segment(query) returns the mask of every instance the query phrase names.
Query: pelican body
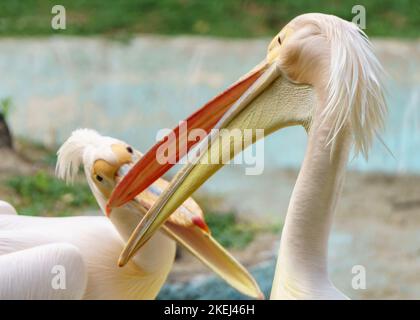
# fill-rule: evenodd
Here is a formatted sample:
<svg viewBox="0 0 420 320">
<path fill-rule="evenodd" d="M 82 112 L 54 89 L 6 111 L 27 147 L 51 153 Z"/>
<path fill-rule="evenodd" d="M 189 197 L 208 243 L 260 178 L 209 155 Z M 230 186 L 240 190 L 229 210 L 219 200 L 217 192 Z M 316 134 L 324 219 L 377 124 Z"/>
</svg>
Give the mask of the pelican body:
<svg viewBox="0 0 420 320">
<path fill-rule="evenodd" d="M 131 261 L 122 267 L 117 263 L 120 253 L 136 226 L 168 183 L 160 179 L 132 201 L 114 211 L 109 216 L 49 217 L 30 217 L 17 215 L 13 207 L 4 202 L 0 202 L 0 299 L 154 299 L 165 281 L 174 261 L 177 241 L 236 289 L 250 297 L 261 298 L 262 295 L 255 281 L 242 265 L 233 258 L 211 235 L 200 208 L 194 200 L 188 199 L 172 216 L 141 250 L 134 255 Z M 57 176 L 69 182 L 73 181 L 81 164 L 90 188 L 103 212 L 108 198 L 117 182 L 142 155 L 124 142 L 113 138 L 99 135 L 96 131 L 88 129 L 79 129 L 74 132 L 58 151 Z"/>
<path fill-rule="evenodd" d="M 142 250 L 126 268 L 119 268 L 116 262 L 125 242 L 110 220 L 103 216 L 93 217 L 62 217 L 58 218 L 11 215 L 0 215 L 0 300 L 9 299 L 153 299 L 158 293 L 170 270 L 175 253 L 175 242 L 159 233 L 144 250 Z M 63 276 L 66 285 L 62 288 L 56 288 L 53 284 L 57 276 Z M 153 251 L 157 245 L 160 249 L 160 255 Z M 63 275 L 55 271 L 64 270 Z"/>
</svg>

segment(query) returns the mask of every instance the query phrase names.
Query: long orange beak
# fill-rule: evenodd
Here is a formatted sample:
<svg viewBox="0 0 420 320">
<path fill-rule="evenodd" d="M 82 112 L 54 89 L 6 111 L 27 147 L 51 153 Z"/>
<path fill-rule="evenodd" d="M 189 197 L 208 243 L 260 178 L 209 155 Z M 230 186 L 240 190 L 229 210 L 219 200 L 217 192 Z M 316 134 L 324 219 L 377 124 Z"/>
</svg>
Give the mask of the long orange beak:
<svg viewBox="0 0 420 320">
<path fill-rule="evenodd" d="M 206 128 L 216 129 L 209 132 L 196 147 L 188 153 L 188 161 L 177 173 L 141 221 L 128 240 L 120 256 L 120 264 L 124 265 L 150 238 L 163 224 L 169 217 L 190 195 L 224 165 L 223 159 L 230 159 L 238 153 L 261 138 L 285 127 L 295 125 L 304 125 L 309 122 L 316 99 L 311 86 L 292 83 L 284 77 L 278 63 L 275 61 L 267 66 L 263 65 L 242 80 L 252 82 L 248 89 L 238 90 L 233 86 L 231 90 L 240 95 L 220 118 L 213 128 L 208 125 L 210 121 L 202 120 Z M 242 138 L 232 141 L 228 136 L 235 130 L 239 130 Z M 203 111 L 203 117 L 212 111 L 207 109 Z M 252 134 L 245 135 L 245 130 L 253 130 Z M 263 131 L 263 136 L 257 134 L 256 130 Z M 229 91 L 224 93 L 230 95 Z"/>
<path fill-rule="evenodd" d="M 166 136 L 152 147 L 135 165 L 117 185 L 108 201 L 106 210 L 109 215 L 113 207 L 119 207 L 130 201 L 168 171 L 200 141 L 189 141 L 187 138 L 192 129 L 202 129 L 208 134 L 212 128 L 214 128 L 230 108 L 261 76 L 268 69 L 268 65 L 265 60 L 223 92 L 215 97 L 194 113 L 185 120 L 187 130 L 180 130 L 179 126 L 172 130 L 172 134 Z M 176 149 L 176 161 L 168 163 L 162 159 L 162 155 L 157 151 L 165 142 L 169 150 Z"/>
<path fill-rule="evenodd" d="M 194 141 L 183 152 L 180 146 L 177 156 L 178 159 L 188 153 L 188 161 L 177 173 L 138 225 L 128 240 L 120 256 L 120 264 L 124 265 L 150 238 L 165 222 L 171 215 L 187 198 L 224 165 L 226 159 L 231 159 L 238 153 L 262 138 L 285 127 L 299 125 L 306 126 L 310 121 L 317 102 L 313 88 L 309 85 L 296 83 L 289 80 L 282 71 L 281 46 L 276 36 L 269 46 L 266 59 L 229 88 L 187 119 L 188 129 L 183 136 L 180 129 L 176 129 L 171 148 L 165 144 L 168 153 L 172 153 L 180 139 L 187 140 L 192 129 L 204 129 L 207 134 L 198 143 Z M 130 200 L 169 169 L 174 164 L 160 163 L 166 156 L 161 157 L 159 147 L 163 145 L 162 140 L 153 148 L 119 184 L 111 197 L 109 208 Z M 229 139 L 234 131 L 240 133 L 239 139 Z M 191 136 L 197 136 L 194 131 Z M 168 135 L 174 136 L 173 132 Z"/>
</svg>

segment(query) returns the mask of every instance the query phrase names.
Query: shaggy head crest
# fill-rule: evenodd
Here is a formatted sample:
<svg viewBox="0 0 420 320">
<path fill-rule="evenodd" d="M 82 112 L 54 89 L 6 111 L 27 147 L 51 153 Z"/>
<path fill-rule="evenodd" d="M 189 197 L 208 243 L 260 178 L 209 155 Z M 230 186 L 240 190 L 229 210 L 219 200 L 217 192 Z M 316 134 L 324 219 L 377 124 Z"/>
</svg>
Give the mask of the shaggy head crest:
<svg viewBox="0 0 420 320">
<path fill-rule="evenodd" d="M 120 143 L 120 141 L 109 137 L 102 136 L 94 130 L 88 129 L 79 129 L 74 131 L 71 135 L 60 148 L 57 153 L 56 175 L 67 182 L 72 183 L 78 172 L 80 165 L 83 165 L 88 178 L 88 170 L 90 170 L 95 160 L 102 159 L 112 162 L 116 161 L 115 155 L 112 151 L 111 146 L 114 143 Z"/>
<path fill-rule="evenodd" d="M 366 159 L 374 137 L 383 129 L 387 108 L 382 88 L 382 81 L 385 74 L 381 65 L 376 57 L 366 34 L 354 24 L 331 15 L 324 15 L 320 21 L 326 22 L 319 25 L 330 44 L 331 55 L 330 68 L 327 90 L 327 103 L 322 115 L 332 120 L 332 126 L 328 138 L 329 144 L 334 142 L 337 135 L 344 126 L 348 125 L 354 142 L 355 154 L 362 153 Z"/>
</svg>

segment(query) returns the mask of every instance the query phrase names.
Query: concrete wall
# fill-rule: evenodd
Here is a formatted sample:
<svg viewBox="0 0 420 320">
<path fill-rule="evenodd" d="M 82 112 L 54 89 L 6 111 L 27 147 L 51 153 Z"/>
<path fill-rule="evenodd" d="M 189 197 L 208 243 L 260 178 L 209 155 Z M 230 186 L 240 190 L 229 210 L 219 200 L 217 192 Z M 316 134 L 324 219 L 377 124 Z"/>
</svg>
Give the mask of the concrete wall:
<svg viewBox="0 0 420 320">
<path fill-rule="evenodd" d="M 49 144 L 60 143 L 77 127 L 89 127 L 127 141 L 143 151 L 154 143 L 157 130 L 167 127 L 172 128 L 182 119 L 261 60 L 264 56 L 269 39 L 253 40 L 220 40 L 205 38 L 138 37 L 126 44 L 99 38 L 54 37 L 39 39 L 0 39 L 0 98 L 12 97 L 14 106 L 11 116 L 12 131 L 16 134 Z M 391 156 L 380 143 L 376 143 L 368 163 L 361 159 L 351 161 L 351 167 L 362 170 L 397 172 L 420 172 L 420 42 L 405 42 L 375 40 L 374 45 L 390 76 L 386 81 L 387 85 L 390 115 L 384 140 L 395 156 Z M 303 157 L 306 140 L 304 131 L 299 128 L 292 128 L 268 138 L 265 143 L 266 155 L 265 166 L 273 169 L 283 167 L 298 167 Z"/>
</svg>

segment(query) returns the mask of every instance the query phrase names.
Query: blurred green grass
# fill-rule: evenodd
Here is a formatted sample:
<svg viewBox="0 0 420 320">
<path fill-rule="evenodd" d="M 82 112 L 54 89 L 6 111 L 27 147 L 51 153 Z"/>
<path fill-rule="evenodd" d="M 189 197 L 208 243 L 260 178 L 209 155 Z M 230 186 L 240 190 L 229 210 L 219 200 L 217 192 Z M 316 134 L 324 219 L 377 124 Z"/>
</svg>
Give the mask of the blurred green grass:
<svg viewBox="0 0 420 320">
<path fill-rule="evenodd" d="M 0 192 L 2 200 L 6 200 L 13 204 L 21 215 L 42 216 L 60 216 L 79 215 L 89 209 L 98 208 L 96 202 L 85 180 L 86 179 L 77 179 L 74 184 L 70 185 L 54 176 L 54 170 L 57 158 L 56 153 L 56 148 L 51 148 L 39 143 L 26 138 L 19 137 L 15 137 L 15 148 L 14 153 L 17 165 L 14 172 L 3 169 L 0 163 Z M 22 170 L 21 165 L 26 166 L 26 170 Z"/>
<path fill-rule="evenodd" d="M 31 36 L 56 34 L 65 35 L 90 35 L 103 34 L 111 36 L 125 37 L 137 33 L 165 34 L 169 35 L 182 34 L 195 34 L 228 37 L 249 37 L 272 36 L 277 33 L 282 26 L 299 14 L 310 12 L 320 12 L 333 14 L 350 21 L 354 15 L 350 11 L 355 4 L 362 4 L 366 9 L 367 35 L 372 36 L 397 37 L 418 37 L 420 28 L 420 0 L 373 0 L 367 1 L 341 0 L 320 0 L 316 1 L 296 0 L 291 1 L 271 0 L 233 0 L 225 1 L 219 0 L 207 1 L 185 0 L 121 0 L 115 1 L 93 0 L 67 0 L 58 2 L 54 0 L 27 0 L 23 1 L 3 0 L 0 3 L 0 36 Z M 56 4 L 65 5 L 67 16 L 67 30 L 54 31 L 51 27 L 51 7 Z"/>
<path fill-rule="evenodd" d="M 248 221 L 242 221 L 238 219 L 238 215 L 233 212 L 214 212 L 210 210 L 205 210 L 205 215 L 206 221 L 214 237 L 225 247 L 229 248 L 242 249 L 252 242 L 257 234 L 267 232 L 278 233 L 281 229 L 281 224 L 262 224 L 252 223 Z"/>
<path fill-rule="evenodd" d="M 82 209 L 96 206 L 96 202 L 87 184 L 78 182 L 73 185 L 68 185 L 57 178 L 51 175 L 47 171 L 41 170 L 33 175 L 20 175 L 11 177 L 7 180 L 6 185 L 13 190 L 17 197 L 18 201 L 14 204 L 19 214 L 35 216 L 65 216 L 77 214 L 81 214 L 80 209 Z"/>
</svg>

